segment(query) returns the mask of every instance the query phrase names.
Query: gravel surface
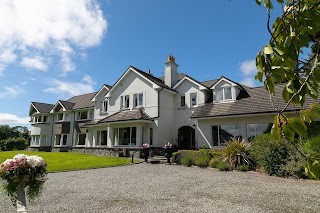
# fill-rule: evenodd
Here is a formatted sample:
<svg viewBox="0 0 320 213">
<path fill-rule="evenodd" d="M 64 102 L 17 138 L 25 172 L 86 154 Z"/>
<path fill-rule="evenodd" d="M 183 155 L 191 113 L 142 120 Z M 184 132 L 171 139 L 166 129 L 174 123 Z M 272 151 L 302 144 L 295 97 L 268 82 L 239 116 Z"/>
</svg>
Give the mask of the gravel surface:
<svg viewBox="0 0 320 213">
<path fill-rule="evenodd" d="M 54 173 L 49 174 L 43 194 L 32 204 L 28 204 L 28 213 L 53 212 L 66 213 L 73 212 L 78 213 L 85 212 L 89 213 L 102 212 L 199 212 L 307 212 L 320 212 L 320 182 L 280 178 L 267 176 L 255 173 L 227 172 L 220 172 L 214 169 L 202 169 L 195 167 L 190 168 L 173 165 L 143 163 L 136 165 L 68 172 Z M 8 198 L 1 191 L 0 196 L 0 213 L 15 213 L 15 211 Z"/>
</svg>

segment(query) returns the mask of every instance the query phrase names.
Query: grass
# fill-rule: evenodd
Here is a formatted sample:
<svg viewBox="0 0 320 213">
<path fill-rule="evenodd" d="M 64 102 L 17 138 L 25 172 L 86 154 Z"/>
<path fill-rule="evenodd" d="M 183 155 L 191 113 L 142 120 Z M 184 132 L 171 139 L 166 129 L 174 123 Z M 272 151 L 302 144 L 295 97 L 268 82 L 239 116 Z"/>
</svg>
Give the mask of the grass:
<svg viewBox="0 0 320 213">
<path fill-rule="evenodd" d="M 131 158 L 124 158 L 108 157 L 91 155 L 78 153 L 60 152 L 30 152 L 21 150 L 19 151 L 12 151 L 0 152 L 0 163 L 4 162 L 6 159 L 13 158 L 16 154 L 37 155 L 42 157 L 47 162 L 47 166 L 48 172 L 55 172 L 75 170 L 79 170 L 97 168 L 110 167 L 114 166 L 127 165 L 131 164 Z"/>
</svg>

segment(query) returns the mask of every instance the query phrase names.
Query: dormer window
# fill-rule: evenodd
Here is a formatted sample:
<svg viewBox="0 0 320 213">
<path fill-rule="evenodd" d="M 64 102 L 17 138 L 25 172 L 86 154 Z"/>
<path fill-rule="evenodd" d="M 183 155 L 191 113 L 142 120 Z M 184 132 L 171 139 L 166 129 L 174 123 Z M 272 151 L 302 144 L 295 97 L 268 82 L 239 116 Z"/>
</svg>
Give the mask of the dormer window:
<svg viewBox="0 0 320 213">
<path fill-rule="evenodd" d="M 197 93 L 191 93 L 190 95 L 191 107 L 197 106 Z"/>
<path fill-rule="evenodd" d="M 218 101 L 223 101 L 232 100 L 232 87 L 223 87 L 219 89 L 216 94 L 217 100 Z"/>
</svg>

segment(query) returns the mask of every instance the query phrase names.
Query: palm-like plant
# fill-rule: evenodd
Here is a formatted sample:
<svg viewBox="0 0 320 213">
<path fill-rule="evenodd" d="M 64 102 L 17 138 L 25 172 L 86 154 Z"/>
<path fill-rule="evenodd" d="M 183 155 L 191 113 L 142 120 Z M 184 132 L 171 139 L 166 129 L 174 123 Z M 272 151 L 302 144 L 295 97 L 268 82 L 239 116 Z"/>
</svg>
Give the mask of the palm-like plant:
<svg viewBox="0 0 320 213">
<path fill-rule="evenodd" d="M 252 144 L 244 141 L 240 141 L 240 138 L 232 138 L 225 143 L 225 148 L 223 151 L 223 156 L 225 161 L 229 163 L 232 168 L 232 169 L 236 168 L 240 165 L 247 164 L 250 166 L 252 166 L 253 159 L 250 154 L 249 152 Z"/>
</svg>

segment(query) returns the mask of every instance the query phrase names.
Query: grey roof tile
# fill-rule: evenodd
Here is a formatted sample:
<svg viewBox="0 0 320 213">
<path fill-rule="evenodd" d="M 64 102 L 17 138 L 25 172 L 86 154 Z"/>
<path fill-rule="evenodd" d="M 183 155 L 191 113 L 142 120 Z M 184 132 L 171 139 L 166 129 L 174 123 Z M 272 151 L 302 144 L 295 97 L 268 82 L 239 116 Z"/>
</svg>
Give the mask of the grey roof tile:
<svg viewBox="0 0 320 213">
<path fill-rule="evenodd" d="M 31 102 L 37 110 L 41 113 L 49 113 L 52 109 L 55 106 L 52 104 L 43 103 L 35 102 Z"/>
<path fill-rule="evenodd" d="M 70 109 L 71 104 L 69 104 L 70 103 L 72 103 L 73 104 L 71 109 L 76 109 L 89 108 L 94 107 L 95 103 L 90 100 L 95 96 L 96 92 L 92 92 L 94 93 L 91 93 L 75 96 L 67 100 L 69 106 L 68 106 Z M 109 87 L 111 86 L 107 85 L 105 86 L 109 86 Z"/>
<path fill-rule="evenodd" d="M 260 87 L 252 88 L 246 87 L 246 90 L 244 90 L 247 94 L 247 95 L 234 102 L 220 103 L 207 103 L 197 108 L 192 115 L 191 118 L 215 117 L 222 116 L 226 116 L 248 114 L 267 113 L 271 112 L 275 112 L 275 110 L 270 102 L 269 95 L 264 87 Z M 280 109 L 284 107 L 286 103 L 283 101 L 282 94 L 283 84 L 275 85 L 275 93 L 276 95 L 272 97 L 276 107 Z M 305 105 L 306 107 L 313 103 L 320 103 L 320 100 L 315 100 L 309 97 L 307 97 Z M 286 111 L 300 110 L 302 107 L 295 105 L 296 106 L 290 105 L 289 106 Z"/>
</svg>

